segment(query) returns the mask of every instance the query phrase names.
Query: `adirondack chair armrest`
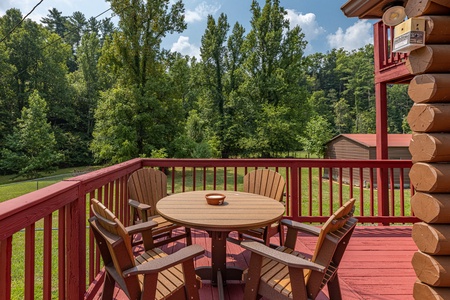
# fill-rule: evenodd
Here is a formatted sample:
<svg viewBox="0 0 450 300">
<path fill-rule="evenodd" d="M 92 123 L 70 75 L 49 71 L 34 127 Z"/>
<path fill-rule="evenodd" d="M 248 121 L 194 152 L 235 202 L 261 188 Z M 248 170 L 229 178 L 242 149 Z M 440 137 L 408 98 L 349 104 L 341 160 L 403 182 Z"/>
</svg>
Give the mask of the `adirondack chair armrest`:
<svg viewBox="0 0 450 300">
<path fill-rule="evenodd" d="M 242 241 L 240 246 L 255 253 L 291 267 L 304 269 L 308 269 L 321 272 L 324 272 L 326 268 L 323 266 L 294 255 L 288 254 L 269 247 L 261 243 L 254 241 Z"/>
<path fill-rule="evenodd" d="M 151 206 L 143 203 L 141 203 L 135 200 L 131 199 L 129 199 L 128 202 L 128 204 L 132 207 L 142 211 L 150 210 Z"/>
<path fill-rule="evenodd" d="M 281 221 L 282 225 L 286 226 L 295 230 L 311 234 L 317 236 L 319 236 L 320 232 L 320 228 L 313 226 L 301 223 L 287 219 L 284 219 Z"/>
<path fill-rule="evenodd" d="M 190 245 L 174 253 L 161 258 L 155 259 L 129 269 L 123 272 L 123 276 L 127 277 L 140 274 L 149 274 L 159 272 L 186 261 L 191 260 L 205 252 L 204 248 L 199 245 Z"/>
<path fill-rule="evenodd" d="M 133 225 L 126 227 L 126 229 L 129 235 L 145 232 L 145 231 L 150 230 L 155 227 L 157 227 L 158 223 L 154 221 L 146 221 L 148 222 L 144 222 L 134 225 Z"/>
</svg>

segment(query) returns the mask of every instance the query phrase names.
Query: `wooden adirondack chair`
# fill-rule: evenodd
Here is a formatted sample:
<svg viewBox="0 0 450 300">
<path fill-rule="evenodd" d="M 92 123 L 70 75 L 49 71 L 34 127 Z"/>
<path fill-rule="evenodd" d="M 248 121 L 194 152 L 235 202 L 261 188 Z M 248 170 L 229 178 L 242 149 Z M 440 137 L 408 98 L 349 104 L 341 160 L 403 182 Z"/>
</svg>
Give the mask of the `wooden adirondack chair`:
<svg viewBox="0 0 450 300">
<path fill-rule="evenodd" d="M 140 222 L 155 221 L 159 225 L 153 229 L 154 241 L 166 235 L 167 238 L 154 243 L 158 247 L 162 245 L 179 239 L 186 238 L 187 245 L 191 245 L 192 243 L 190 228 L 184 228 L 185 232 L 184 234 L 171 235 L 173 230 L 181 227 L 165 219 L 157 214 L 156 209 L 156 203 L 161 199 L 167 195 L 167 176 L 162 172 L 156 169 L 150 168 L 144 168 L 136 171 L 130 176 L 128 180 L 129 204 L 131 208 L 131 212 L 133 219 L 133 224 Z"/>
<path fill-rule="evenodd" d="M 285 180 L 280 173 L 267 169 L 258 169 L 248 173 L 244 177 L 244 184 L 243 188 L 244 192 L 254 193 L 272 198 L 277 201 L 282 201 L 285 187 Z M 280 222 L 278 222 L 262 228 L 242 231 L 239 232 L 239 239 L 242 240 L 244 235 L 263 240 L 266 245 L 270 245 L 270 238 L 278 233 L 280 240 L 280 245 L 283 245 L 284 241 L 284 233 Z"/>
<path fill-rule="evenodd" d="M 188 246 L 172 254 L 168 255 L 158 248 L 153 248 L 152 230 L 157 224 L 152 221 L 147 222 L 125 228 L 112 212 L 96 199 L 91 199 L 91 208 L 94 216 L 89 220 L 96 242 L 105 265 L 106 272 L 102 295 L 102 299 L 113 299 L 114 286 L 116 282 L 130 299 L 199 299 L 198 289 L 201 285 L 201 281 L 195 274 L 193 258 L 204 253 L 204 249 L 198 245 Z M 141 232 L 144 237 L 144 244 L 145 252 L 137 257 L 133 256 L 130 234 Z"/>
<path fill-rule="evenodd" d="M 289 220 L 282 220 L 283 225 L 287 226 L 288 230 L 285 245 L 274 249 L 253 241 L 242 241 L 241 246 L 246 249 L 252 251 L 248 270 L 243 274 L 246 283 L 244 299 L 256 299 L 260 295 L 272 300 L 285 299 L 315 299 L 324 286 L 328 286 L 330 300 L 342 299 L 337 271 L 341 260 L 357 222 L 353 215 L 355 199 L 351 199 L 332 215 L 321 228 L 303 224 Z M 315 251 L 311 259 L 307 259 L 304 255 L 294 249 L 298 231 L 309 233 L 318 236 Z"/>
</svg>

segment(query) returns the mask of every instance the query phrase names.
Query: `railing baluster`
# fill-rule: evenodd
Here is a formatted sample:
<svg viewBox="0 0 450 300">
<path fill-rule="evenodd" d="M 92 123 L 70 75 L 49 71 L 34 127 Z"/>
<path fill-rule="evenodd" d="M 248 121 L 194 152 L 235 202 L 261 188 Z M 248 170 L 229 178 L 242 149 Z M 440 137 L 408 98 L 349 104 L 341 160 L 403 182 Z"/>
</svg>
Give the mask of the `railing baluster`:
<svg viewBox="0 0 450 300">
<path fill-rule="evenodd" d="M 43 299 L 52 299 L 51 290 L 52 292 L 52 232 L 52 213 L 44 218 L 44 231 L 43 254 Z"/>
<path fill-rule="evenodd" d="M 25 248 L 25 279 L 24 300 L 34 300 L 35 296 L 34 294 L 35 280 L 35 222 L 25 229 L 25 245 L 27 245 Z"/>
<path fill-rule="evenodd" d="M 11 299 L 11 281 L 12 259 L 12 240 L 14 239 L 10 236 L 4 240 L 0 240 L 0 299 Z"/>
</svg>

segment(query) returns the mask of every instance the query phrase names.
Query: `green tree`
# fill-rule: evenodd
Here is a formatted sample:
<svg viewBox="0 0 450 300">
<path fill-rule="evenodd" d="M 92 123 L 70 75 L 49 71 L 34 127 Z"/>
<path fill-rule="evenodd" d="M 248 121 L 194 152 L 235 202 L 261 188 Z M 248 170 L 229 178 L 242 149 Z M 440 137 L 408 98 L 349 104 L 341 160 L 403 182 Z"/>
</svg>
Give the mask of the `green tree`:
<svg viewBox="0 0 450 300">
<path fill-rule="evenodd" d="M 306 129 L 303 137 L 300 137 L 300 140 L 303 146 L 303 148 L 308 154 L 308 158 L 312 153 L 320 157 L 323 157 L 325 149 L 325 143 L 329 141 L 332 138 L 333 134 L 330 124 L 326 119 L 321 116 L 315 116 L 310 119 L 306 126 Z"/>
<path fill-rule="evenodd" d="M 129 139 L 133 138 L 127 146 L 127 151 L 111 152 L 105 152 L 98 147 L 104 139 L 112 139 L 117 138 L 117 145 L 123 145 L 122 134 L 116 137 L 109 136 L 108 129 L 103 126 L 99 126 L 95 129 L 92 149 L 103 153 L 95 153 L 96 157 L 107 159 L 105 153 L 111 153 L 111 160 L 115 161 L 145 155 L 149 156 L 152 151 L 165 148 L 173 141 L 183 127 L 180 119 L 182 107 L 181 100 L 174 97 L 167 77 L 164 60 L 168 59 L 161 50 L 161 41 L 168 34 L 180 32 L 186 28 L 184 20 L 184 7 L 181 1 L 177 1 L 169 7 L 170 0 L 140 1 L 111 0 L 111 7 L 120 19 L 118 31 L 114 34 L 111 43 L 105 42 L 103 52 L 99 64 L 103 78 L 108 77 L 105 81 L 111 83 L 117 91 L 129 89 L 131 98 L 126 99 L 131 102 L 126 105 L 120 105 L 120 98 L 116 110 L 124 108 L 133 107 L 133 116 L 123 124 L 115 124 L 119 127 L 123 126 L 129 129 Z M 102 120 L 105 114 L 98 112 L 96 121 L 101 124 L 105 124 L 109 120 Z M 124 153 L 123 157 L 118 157 L 119 153 Z M 101 101 L 107 102 L 108 98 Z"/>
<path fill-rule="evenodd" d="M 261 133 L 270 131 L 273 113 L 282 118 L 285 126 L 278 126 L 278 136 L 282 136 L 286 139 L 281 145 L 278 139 L 269 139 L 260 153 L 264 156 L 269 155 L 269 149 L 276 149 L 280 151 L 292 150 L 299 146 L 296 142 L 295 136 L 301 132 L 308 117 L 308 112 L 307 93 L 303 54 L 306 44 L 301 28 L 297 26 L 290 28 L 289 23 L 285 17 L 286 11 L 280 5 L 279 0 L 266 0 L 265 5 L 262 10 L 257 1 L 252 1 L 251 10 L 253 14 L 251 21 L 252 28 L 246 38 L 243 48 L 246 54 L 243 66 L 245 78 L 239 89 L 247 104 L 245 125 L 246 133 L 243 137 L 245 147 L 252 147 L 261 143 Z"/>
<path fill-rule="evenodd" d="M 45 100 L 39 96 L 38 92 L 34 91 L 30 96 L 29 101 L 29 108 L 23 108 L 21 117 L 18 121 L 17 127 L 14 128 L 14 133 L 7 137 L 6 146 L 2 151 L 2 168 L 16 173 L 20 176 L 24 176 L 30 178 L 39 176 L 41 173 L 53 170 L 64 157 L 57 150 L 55 137 L 50 124 L 47 120 L 46 112 L 47 108 Z"/>
</svg>

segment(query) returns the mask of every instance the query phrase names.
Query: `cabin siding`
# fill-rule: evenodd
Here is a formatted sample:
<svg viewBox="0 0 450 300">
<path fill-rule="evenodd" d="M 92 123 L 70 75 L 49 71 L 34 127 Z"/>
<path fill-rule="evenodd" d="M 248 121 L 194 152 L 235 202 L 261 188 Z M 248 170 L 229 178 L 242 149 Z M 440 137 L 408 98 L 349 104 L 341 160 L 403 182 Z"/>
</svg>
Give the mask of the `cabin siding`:
<svg viewBox="0 0 450 300">
<path fill-rule="evenodd" d="M 365 144 L 365 142 L 352 139 L 344 135 L 341 135 L 334 138 L 327 143 L 326 146 L 325 158 L 330 159 L 341 159 L 345 160 L 354 159 L 376 159 L 376 147 Z M 359 170 L 353 170 L 352 183 L 358 187 L 362 182 L 362 186 L 369 187 L 371 179 L 376 187 L 377 182 L 377 177 L 376 170 L 372 170 L 372 180 L 369 170 L 363 170 L 361 179 Z M 388 147 L 388 159 L 395 160 L 403 159 L 411 160 L 411 155 L 409 151 L 408 145 L 402 146 Z M 399 186 L 401 183 L 401 173 L 399 169 L 395 169 L 393 172 L 394 186 Z M 342 179 L 344 183 L 351 183 L 350 170 L 346 169 L 342 171 Z M 410 184 L 408 173 L 409 175 L 409 169 L 403 171 L 403 182 L 407 188 Z M 332 169 L 333 180 L 339 180 L 339 169 Z M 324 176 L 328 178 L 328 170 L 324 170 Z"/>
</svg>

